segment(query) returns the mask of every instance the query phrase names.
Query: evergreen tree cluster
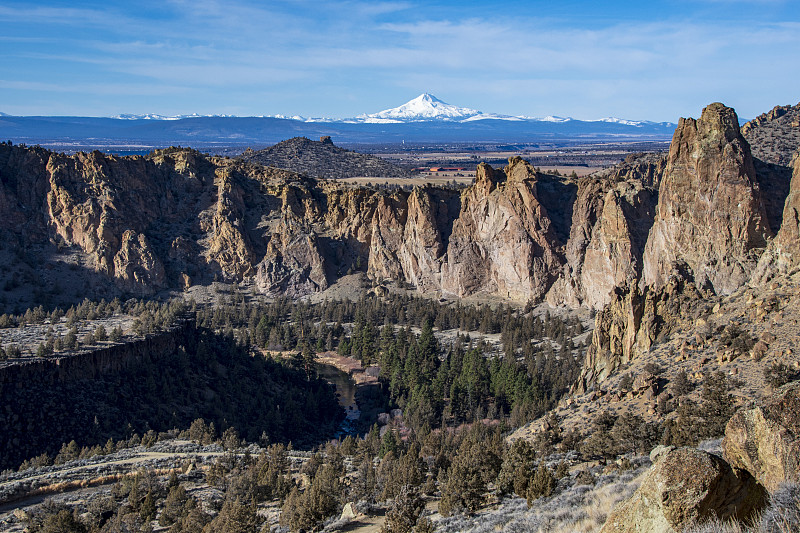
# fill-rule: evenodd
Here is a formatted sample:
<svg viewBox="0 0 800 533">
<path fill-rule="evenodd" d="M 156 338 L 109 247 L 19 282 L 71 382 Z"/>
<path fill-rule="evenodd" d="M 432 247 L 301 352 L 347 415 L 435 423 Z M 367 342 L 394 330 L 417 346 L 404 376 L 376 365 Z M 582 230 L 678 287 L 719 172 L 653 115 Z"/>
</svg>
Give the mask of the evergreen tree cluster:
<svg viewBox="0 0 800 533">
<path fill-rule="evenodd" d="M 0 447 L 3 451 L 0 467 L 17 466 L 23 459 L 45 452 L 53 455 L 61 443 L 74 439 L 77 445 L 88 446 L 104 443 L 110 437 L 117 439 L 129 438 L 132 434 L 188 428 L 193 420 L 204 417 L 221 429 L 233 428 L 248 441 L 257 441 L 263 433 L 273 440 L 309 445 L 331 435 L 343 417 L 331 385 L 291 367 L 286 361 L 254 356 L 231 337 L 200 329 L 190 335 L 171 353 L 149 353 L 118 370 L 100 372 L 99 376 L 56 381 L 50 381 L 48 376 L 0 388 L 0 404 L 7 407 L 0 412 Z M 49 428 L 45 431 L 29 432 L 26 427 Z"/>
</svg>

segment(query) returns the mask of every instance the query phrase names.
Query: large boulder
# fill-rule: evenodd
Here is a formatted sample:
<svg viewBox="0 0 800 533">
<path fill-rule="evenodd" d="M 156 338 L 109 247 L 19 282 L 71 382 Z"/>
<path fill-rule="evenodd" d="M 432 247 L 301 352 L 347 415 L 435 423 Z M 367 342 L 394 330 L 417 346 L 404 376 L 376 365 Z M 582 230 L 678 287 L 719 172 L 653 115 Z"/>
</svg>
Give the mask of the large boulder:
<svg viewBox="0 0 800 533">
<path fill-rule="evenodd" d="M 793 382 L 777 390 L 763 406 L 739 411 L 732 417 L 727 426 L 723 443 L 724 456 L 733 467 L 748 470 L 769 492 L 774 492 L 785 481 L 800 482 L 800 382 Z"/>
<path fill-rule="evenodd" d="M 682 531 L 688 526 L 714 518 L 743 520 L 763 506 L 766 500 L 766 493 L 746 471 L 737 471 L 721 458 L 703 451 L 691 448 L 677 448 L 661 455 L 646 475 L 641 485 L 632 497 L 615 508 L 602 528 L 601 533 L 669 533 Z"/>
</svg>

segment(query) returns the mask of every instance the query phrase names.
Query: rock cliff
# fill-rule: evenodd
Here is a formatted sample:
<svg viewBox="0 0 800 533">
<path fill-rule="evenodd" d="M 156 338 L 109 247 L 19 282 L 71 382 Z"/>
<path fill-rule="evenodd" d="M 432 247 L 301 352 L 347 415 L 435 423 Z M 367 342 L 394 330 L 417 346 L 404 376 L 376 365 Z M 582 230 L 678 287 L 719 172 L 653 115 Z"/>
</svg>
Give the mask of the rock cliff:
<svg viewBox="0 0 800 533">
<path fill-rule="evenodd" d="M 655 220 L 644 251 L 644 284 L 660 288 L 679 270 L 685 269 L 699 287 L 709 287 L 719 294 L 729 294 L 747 282 L 753 271 L 758 257 L 772 235 L 768 225 L 748 144 L 740 134 L 736 112 L 716 102 L 705 108 L 700 119 L 681 119 L 672 140 L 664 176 L 660 186 Z"/>
<path fill-rule="evenodd" d="M 546 298 L 553 305 L 585 306 L 600 310 L 611 301 L 614 289 L 635 284 L 641 276 L 643 251 L 649 230 L 653 223 L 658 192 L 657 188 L 665 167 L 665 157 L 655 154 L 642 154 L 629 157 L 618 167 L 579 180 L 572 215 L 570 233 L 565 252 L 566 265 L 562 274 Z"/>
<path fill-rule="evenodd" d="M 521 158 L 512 158 L 503 170 L 480 164 L 474 184 L 460 192 L 432 187 L 392 192 L 345 186 L 239 160 L 209 157 L 189 149 L 164 149 L 144 157 L 116 157 L 96 152 L 71 156 L 3 143 L 0 147 L 0 198 L 7 249 L 24 256 L 33 244 L 42 250 L 33 262 L 77 264 L 76 275 L 96 275 L 95 290 L 105 296 L 99 280 L 112 280 L 118 293 L 146 294 L 214 280 L 253 281 L 258 289 L 273 294 L 284 291 L 296 296 L 323 290 L 348 273 L 362 271 L 375 282 L 400 281 L 422 292 L 458 297 L 499 297 L 520 303 L 545 300 L 553 305 L 584 306 L 600 311 L 594 355 L 600 369 L 618 365 L 600 362 L 604 352 L 626 360 L 648 347 L 660 333 L 638 331 L 651 315 L 660 332 L 671 327 L 656 302 L 673 301 L 670 279 L 676 276 L 697 290 L 729 295 L 748 280 L 771 236 L 769 218 L 782 228 L 763 260 L 762 277 L 788 268 L 797 229 L 794 195 L 780 218 L 766 213 L 760 190 L 772 187 L 775 174 L 756 175 L 747 141 L 740 135 L 734 110 L 712 103 L 698 120 L 684 118 L 676 131 L 668 155 L 644 154 L 630 156 L 619 166 L 579 179 L 540 174 Z M 744 132 L 759 140 L 764 130 L 794 112 L 790 110 L 754 122 Z M 622 309 L 641 300 L 642 309 Z"/>
<path fill-rule="evenodd" d="M 756 285 L 763 283 L 778 274 L 790 274 L 800 266 L 800 154 L 794 160 L 792 179 L 789 192 L 785 202 L 781 226 L 776 236 L 760 259 L 752 281 Z"/>
<path fill-rule="evenodd" d="M 497 294 L 518 301 L 529 299 L 541 300 L 552 285 L 563 264 L 563 257 L 558 253 L 559 243 L 546 209 L 540 202 L 537 191 L 537 174 L 529 164 L 520 158 L 512 158 L 504 172 L 496 172 L 486 164 L 479 165 L 474 185 L 466 190 L 462 196 L 461 212 L 455 221 L 447 250 L 447 257 L 442 272 L 442 292 L 462 297 L 478 293 Z"/>
</svg>

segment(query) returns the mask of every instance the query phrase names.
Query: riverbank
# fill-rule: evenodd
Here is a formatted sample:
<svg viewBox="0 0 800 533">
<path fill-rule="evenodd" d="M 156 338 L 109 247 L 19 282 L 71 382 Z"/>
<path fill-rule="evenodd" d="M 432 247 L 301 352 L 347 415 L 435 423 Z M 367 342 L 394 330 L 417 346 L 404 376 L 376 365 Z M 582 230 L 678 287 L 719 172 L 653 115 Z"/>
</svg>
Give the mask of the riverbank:
<svg viewBox="0 0 800 533">
<path fill-rule="evenodd" d="M 365 368 L 362 365 L 361 361 L 350 357 L 341 356 L 332 351 L 318 353 L 316 356 L 316 362 L 333 366 L 345 373 L 358 385 L 363 385 L 378 384 L 378 377 L 380 369 L 377 365 L 371 365 Z"/>
</svg>

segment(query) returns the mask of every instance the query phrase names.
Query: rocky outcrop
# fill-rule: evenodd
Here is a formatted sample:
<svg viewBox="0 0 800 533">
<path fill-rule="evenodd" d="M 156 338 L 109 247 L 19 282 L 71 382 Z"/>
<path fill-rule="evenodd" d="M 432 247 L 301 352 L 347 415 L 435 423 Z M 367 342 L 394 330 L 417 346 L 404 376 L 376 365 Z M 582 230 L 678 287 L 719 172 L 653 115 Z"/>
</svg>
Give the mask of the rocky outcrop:
<svg viewBox="0 0 800 533">
<path fill-rule="evenodd" d="M 768 491 L 773 492 L 784 482 L 800 482 L 800 382 L 793 382 L 776 391 L 762 406 L 738 411 L 727 424 L 723 445 L 725 459 L 734 467 L 749 471 Z"/>
<path fill-rule="evenodd" d="M 196 151 L 170 148 L 142 157 L 115 157 L 96 152 L 71 156 L 38 149 L 0 145 L 0 201 L 3 235 L 20 254 L 33 241 L 46 248 L 47 260 L 57 261 L 68 253 L 73 264 L 99 278 L 113 280 L 122 292 L 141 294 L 215 280 L 256 280 L 259 288 L 270 293 L 286 288 L 292 295 L 321 290 L 349 272 L 365 272 L 373 281 L 398 280 L 423 292 L 465 297 L 476 295 L 602 309 L 595 352 L 598 378 L 647 347 L 671 322 L 658 308 L 673 276 L 726 295 L 748 279 L 770 234 L 746 141 L 740 136 L 734 111 L 719 104 L 711 104 L 699 120 L 682 119 L 667 157 L 657 154 L 633 155 L 617 167 L 581 179 L 542 175 L 520 158 L 513 158 L 503 171 L 481 163 L 474 184 L 461 192 L 431 187 L 390 193 L 317 180 L 239 160 L 208 157 Z M 790 270 L 797 231 L 797 204 L 791 196 L 784 218 L 786 226 L 770 249 L 772 272 Z M 315 150 L 340 150 L 330 143 L 295 140 L 285 146 L 313 143 Z M 791 114 L 788 110 L 747 130 L 754 133 Z"/>
<path fill-rule="evenodd" d="M 594 384 L 602 383 L 617 370 L 649 350 L 652 346 L 683 326 L 694 321 L 705 308 L 702 304 L 704 294 L 691 282 L 687 282 L 684 276 L 676 275 L 671 278 L 665 286 L 659 289 L 647 286 L 640 290 L 638 286 L 614 289 L 610 303 L 596 315 L 591 345 L 587 351 L 582 372 L 576 387 L 578 392 L 585 392 Z"/>
<path fill-rule="evenodd" d="M 379 281 L 404 279 L 404 274 L 398 254 L 403 244 L 407 217 L 408 205 L 404 195 L 393 195 L 391 196 L 380 196 L 372 220 L 370 246 L 368 256 L 368 275 L 373 279 Z"/>
<path fill-rule="evenodd" d="M 760 259 L 753 277 L 753 284 L 762 284 L 777 274 L 785 274 L 795 271 L 800 265 L 800 154 L 794 160 L 792 179 L 788 196 L 785 202 L 781 227 L 776 236 Z"/>
<path fill-rule="evenodd" d="M 217 265 L 224 277 L 239 280 L 252 274 L 255 258 L 250 241 L 243 227 L 244 216 L 246 211 L 244 204 L 244 192 L 242 188 L 233 178 L 230 169 L 222 168 L 217 171 L 217 185 L 218 191 L 215 211 L 210 226 L 206 229 L 209 233 L 208 242 L 207 261 Z"/>
<path fill-rule="evenodd" d="M 539 201 L 536 188 L 537 174 L 529 164 L 520 158 L 511 158 L 504 172 L 496 172 L 486 164 L 479 164 L 475 184 L 463 193 L 461 211 L 454 224 L 447 251 L 447 258 L 442 270 L 442 292 L 462 297 L 478 293 L 496 294 L 518 301 L 542 299 L 561 270 L 563 260 L 558 251 L 558 243 L 545 207 Z"/>
<path fill-rule="evenodd" d="M 766 503 L 766 493 L 747 472 L 734 469 L 721 458 L 700 450 L 689 448 L 677 448 L 662 454 L 656 461 L 633 496 L 615 508 L 602 528 L 600 533 L 679 533 L 687 527 L 713 518 L 745 520 Z"/>
<path fill-rule="evenodd" d="M 120 247 L 113 260 L 114 272 L 120 286 L 125 290 L 133 294 L 144 295 L 150 294 L 156 289 L 164 287 L 166 283 L 164 267 L 153 251 L 145 235 L 137 233 L 131 230 L 126 230 L 123 234 Z"/>
<path fill-rule="evenodd" d="M 307 224 L 287 213 L 270 239 L 264 259 L 258 264 L 255 279 L 256 285 L 262 292 L 273 295 L 285 295 L 291 297 L 296 297 L 323 290 L 328 287 L 325 260 L 320 252 L 318 238 Z"/>
<path fill-rule="evenodd" d="M 649 230 L 653 223 L 658 186 L 665 163 L 665 158 L 656 154 L 641 154 L 628 157 L 618 168 L 581 179 L 578 183 L 578 193 L 574 205 L 569 239 L 566 246 L 566 265 L 563 274 L 548 294 L 547 301 L 553 305 L 586 306 L 599 310 L 610 302 L 614 288 L 635 284 L 641 276 L 643 251 Z"/>
<path fill-rule="evenodd" d="M 757 259 L 771 235 L 762 203 L 748 144 L 740 134 L 736 112 L 716 102 L 705 108 L 700 119 L 681 119 L 672 140 L 664 177 L 661 183 L 655 220 L 644 251 L 644 283 L 659 288 L 677 271 L 685 268 L 699 287 L 709 287 L 719 294 L 729 294 L 748 281 L 755 267 Z"/>
<path fill-rule="evenodd" d="M 459 212 L 460 199 L 457 193 L 424 187 L 414 189 L 408 198 L 408 216 L 404 231 L 402 244 L 398 253 L 406 281 L 423 291 L 440 290 L 442 282 L 441 273 L 450 234 L 455 220 Z"/>
<path fill-rule="evenodd" d="M 578 386 L 579 392 L 586 392 L 593 383 L 602 382 L 623 365 L 631 361 L 636 355 L 636 340 L 644 311 L 644 299 L 637 286 L 615 289 L 611 301 L 595 318 L 595 328 L 592 335 L 592 342 L 587 352 Z"/>
<path fill-rule="evenodd" d="M 759 116 L 742 126 L 742 134 L 750 145 L 757 178 L 759 182 L 765 207 L 771 228 L 776 234 L 780 229 L 785 200 L 789 192 L 789 186 L 792 175 L 792 159 L 800 147 L 800 104 L 793 106 L 777 106 L 770 111 Z"/>
<path fill-rule="evenodd" d="M 800 146 L 800 103 L 793 106 L 789 105 L 776 106 L 768 112 L 760 115 L 742 126 L 741 132 L 750 145 L 753 157 L 767 163 L 790 167 L 793 156 Z"/>
</svg>

